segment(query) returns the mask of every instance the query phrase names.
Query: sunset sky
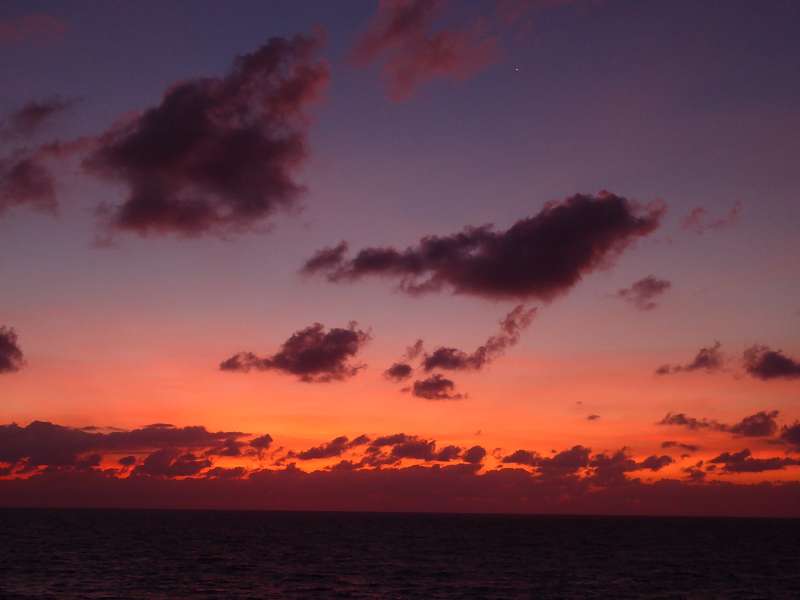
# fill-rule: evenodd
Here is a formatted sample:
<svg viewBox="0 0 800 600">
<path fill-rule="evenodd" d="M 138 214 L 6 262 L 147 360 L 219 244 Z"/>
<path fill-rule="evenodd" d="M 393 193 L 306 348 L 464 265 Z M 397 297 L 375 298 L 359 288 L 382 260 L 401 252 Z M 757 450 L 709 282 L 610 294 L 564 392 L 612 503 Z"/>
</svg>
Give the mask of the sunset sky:
<svg viewBox="0 0 800 600">
<path fill-rule="evenodd" d="M 0 10 L 0 505 L 111 505 L 545 512 L 654 512 L 800 515 L 800 198 L 800 38 L 800 4 L 794 1 L 518 0 L 392 0 L 117 3 L 11 1 Z"/>
</svg>

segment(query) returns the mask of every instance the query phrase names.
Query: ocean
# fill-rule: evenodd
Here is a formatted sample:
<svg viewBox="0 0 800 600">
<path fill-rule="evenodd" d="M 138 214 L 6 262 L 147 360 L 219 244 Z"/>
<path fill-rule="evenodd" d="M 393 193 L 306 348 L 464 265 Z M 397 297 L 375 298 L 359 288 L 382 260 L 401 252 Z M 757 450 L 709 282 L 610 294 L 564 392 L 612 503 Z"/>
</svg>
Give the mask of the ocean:
<svg viewBox="0 0 800 600">
<path fill-rule="evenodd" d="M 433 599 L 480 598 L 502 599 L 639 598 L 800 598 L 800 520 L 703 518 L 552 517 L 544 516 L 199 511 L 2 509 L 0 513 L 0 595 L 1 599 L 210 598 L 398 598 Z"/>
</svg>

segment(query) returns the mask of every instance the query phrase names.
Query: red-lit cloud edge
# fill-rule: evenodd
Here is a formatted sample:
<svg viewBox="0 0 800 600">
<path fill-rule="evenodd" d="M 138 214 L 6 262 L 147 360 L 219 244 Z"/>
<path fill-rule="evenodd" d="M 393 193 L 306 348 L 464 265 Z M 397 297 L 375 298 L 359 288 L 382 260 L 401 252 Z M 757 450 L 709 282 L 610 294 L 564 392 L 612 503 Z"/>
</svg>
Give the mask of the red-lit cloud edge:
<svg viewBox="0 0 800 600">
<path fill-rule="evenodd" d="M 670 441 L 662 443 L 663 453 L 637 457 L 632 450 L 595 451 L 580 444 L 547 454 L 521 449 L 513 451 L 446 445 L 414 435 L 340 437 L 302 451 L 284 448 L 270 436 L 158 424 L 132 430 L 91 427 L 76 429 L 43 422 L 0 426 L 0 506 L 257 509 L 501 513 L 758 516 L 800 517 L 800 481 L 769 480 L 771 474 L 800 473 L 800 423 L 788 424 L 777 430 L 762 425 L 773 420 L 775 412 L 753 415 L 726 429 L 737 448 L 703 460 L 692 457 L 693 446 Z M 775 448 L 770 457 L 752 455 L 747 446 Z M 676 433 L 674 415 L 664 421 L 666 437 Z M 754 484 L 741 476 L 756 473 L 767 478 Z M 667 466 L 670 476 L 658 473 Z"/>
</svg>

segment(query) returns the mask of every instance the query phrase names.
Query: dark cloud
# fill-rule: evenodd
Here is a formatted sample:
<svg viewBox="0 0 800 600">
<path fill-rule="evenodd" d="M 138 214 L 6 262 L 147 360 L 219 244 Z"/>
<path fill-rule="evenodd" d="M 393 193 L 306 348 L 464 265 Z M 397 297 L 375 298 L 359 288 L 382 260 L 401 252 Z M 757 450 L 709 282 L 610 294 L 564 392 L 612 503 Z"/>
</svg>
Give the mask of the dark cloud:
<svg viewBox="0 0 800 600">
<path fill-rule="evenodd" d="M 774 435 L 778 430 L 778 426 L 775 420 L 780 411 L 774 410 L 769 412 L 761 411 L 753 415 L 748 416 L 728 429 L 732 434 L 748 437 L 769 437 Z"/>
<path fill-rule="evenodd" d="M 29 136 L 35 133 L 48 122 L 74 105 L 75 101 L 57 97 L 38 101 L 30 101 L 11 113 L 7 118 L 0 122 L 0 137 L 8 137 Z"/>
<path fill-rule="evenodd" d="M 148 455 L 142 463 L 133 470 L 133 476 L 170 477 L 185 477 L 196 476 L 212 465 L 211 461 L 198 457 L 191 453 L 184 453 L 175 448 L 162 448 Z"/>
<path fill-rule="evenodd" d="M 701 348 L 691 362 L 683 365 L 663 365 L 656 370 L 656 374 L 661 375 L 673 374 L 683 372 L 690 372 L 702 370 L 708 373 L 716 372 L 722 369 L 724 364 L 724 358 L 720 350 L 721 344 L 717 341 L 713 346 Z"/>
<path fill-rule="evenodd" d="M 24 356 L 18 342 L 18 337 L 14 329 L 8 327 L 0 326 L 0 374 L 7 373 L 12 373 L 21 369 L 24 364 Z"/>
<path fill-rule="evenodd" d="M 784 354 L 781 350 L 775 351 L 763 345 L 756 345 L 744 351 L 744 362 L 747 373 L 756 378 L 763 380 L 767 380 L 783 378 L 787 379 L 800 378 L 800 362 Z"/>
<path fill-rule="evenodd" d="M 0 44 L 8 44 L 32 41 L 53 40 L 61 38 L 67 30 L 67 23 L 54 16 L 42 13 L 33 13 L 14 17 L 0 19 Z"/>
<path fill-rule="evenodd" d="M 361 37 L 351 53 L 352 60 L 358 65 L 366 65 L 377 62 L 382 66 L 383 76 L 387 82 L 389 95 L 395 100 L 404 100 L 411 96 L 417 87 L 432 79 L 446 77 L 461 79 L 466 78 L 481 70 L 494 60 L 497 51 L 495 37 L 488 34 L 478 20 L 456 27 L 434 30 L 434 23 L 444 5 L 444 0 L 383 0 L 369 28 Z"/>
<path fill-rule="evenodd" d="M 623 448 L 612 454 L 601 453 L 594 455 L 588 463 L 591 470 L 589 477 L 593 484 L 603 486 L 622 485 L 631 481 L 626 477 L 626 473 L 643 470 L 658 471 L 674 461 L 668 456 L 650 456 L 639 463 L 627 454 L 627 449 Z M 582 463 L 582 457 L 589 454 L 579 454 Z M 581 463 L 582 467 L 587 465 Z"/>
<path fill-rule="evenodd" d="M 423 350 L 423 339 L 418 339 L 415 343 L 407 348 L 402 360 L 393 364 L 384 372 L 384 376 L 388 379 L 398 382 L 402 381 L 410 377 L 413 372 L 413 367 L 408 363 L 419 357 Z"/>
<path fill-rule="evenodd" d="M 450 347 L 439 347 L 430 354 L 426 354 L 422 362 L 423 369 L 427 372 L 437 369 L 458 370 L 478 370 L 504 353 L 506 349 L 516 344 L 519 340 L 521 332 L 530 325 L 537 312 L 537 308 L 518 305 L 500 322 L 500 331 L 491 337 L 481 346 L 471 353 Z"/>
<path fill-rule="evenodd" d="M 753 458 L 749 449 L 745 449 L 734 453 L 725 452 L 714 458 L 708 462 L 722 465 L 725 472 L 739 473 L 746 472 L 760 472 L 772 470 L 780 470 L 790 466 L 800 465 L 800 460 L 782 457 L 758 458 Z"/>
<path fill-rule="evenodd" d="M 616 257 L 638 239 L 651 233 L 658 227 L 664 208 L 659 205 L 642 206 L 607 191 L 596 195 L 575 195 L 561 202 L 548 203 L 536 216 L 520 220 L 506 231 L 497 232 L 491 226 L 471 227 L 449 237 L 429 236 L 422 239 L 417 247 L 410 247 L 402 251 L 387 247 L 374 247 L 361 250 L 351 259 L 346 259 L 342 250 L 320 265 L 318 252 L 312 259 L 318 266 L 306 262 L 304 272 L 324 272 L 329 280 L 335 282 L 351 281 L 368 276 L 384 276 L 399 280 L 401 290 L 411 294 L 440 291 L 450 287 L 454 292 L 492 298 L 536 298 L 550 300 L 568 291 L 584 276 L 598 269 L 610 266 Z"/>
<path fill-rule="evenodd" d="M 581 445 L 576 445 L 570 449 L 559 452 L 551 457 L 546 457 L 540 458 L 536 466 L 538 467 L 540 472 L 543 477 L 562 477 L 574 474 L 583 468 L 589 466 L 590 449 Z"/>
<path fill-rule="evenodd" d="M 347 436 L 340 436 L 327 443 L 296 453 L 290 452 L 288 458 L 296 458 L 300 460 L 309 460 L 336 457 L 340 456 L 346 451 L 359 446 L 369 443 L 369 439 L 362 435 L 351 441 Z"/>
<path fill-rule="evenodd" d="M 631 479 L 620 485 L 599 486 L 584 478 L 545 479 L 521 469 L 505 468 L 479 473 L 475 465 L 463 463 L 435 464 L 399 468 L 365 469 L 339 468 L 305 473 L 297 469 L 262 469 L 240 479 L 193 477 L 178 479 L 159 477 L 139 477 L 119 478 L 97 470 L 44 472 L 31 477 L 0 480 L 0 506 L 72 507 L 91 506 L 114 507 L 285 510 L 324 510 L 416 512 L 643 515 L 800 517 L 800 482 L 745 484 L 664 479 L 651 483 Z"/>
<path fill-rule="evenodd" d="M 403 459 L 418 460 L 429 462 L 451 462 L 460 458 L 466 462 L 479 465 L 481 458 L 477 446 L 465 452 L 462 448 L 454 445 L 448 445 L 438 450 L 435 441 L 401 433 L 376 438 L 370 442 L 360 462 L 354 465 L 358 467 L 382 467 L 386 465 L 396 465 Z M 365 436 L 361 436 L 368 442 Z M 466 453 L 470 453 L 468 459 Z"/>
<path fill-rule="evenodd" d="M 587 416 L 587 420 L 592 421 L 594 421 L 600 419 L 600 415 L 595 414 L 591 414 Z"/>
<path fill-rule="evenodd" d="M 384 372 L 384 376 L 388 379 L 398 382 L 407 379 L 412 375 L 413 369 L 408 363 L 394 363 Z"/>
<path fill-rule="evenodd" d="M 237 57 L 231 72 L 223 78 L 206 78 L 182 81 L 169 87 L 159 105 L 122 121 L 96 138 L 96 146 L 81 164 L 88 173 L 126 186 L 130 193 L 123 203 L 103 208 L 112 227 L 143 233 L 173 233 L 192 235 L 247 229 L 261 224 L 279 208 L 293 208 L 304 189 L 295 179 L 295 172 L 308 156 L 305 108 L 315 99 L 328 78 L 328 67 L 314 59 L 321 42 L 319 38 L 298 35 L 290 39 L 273 38 L 252 53 Z"/>
<path fill-rule="evenodd" d="M 243 449 L 247 447 L 247 443 L 239 441 L 234 438 L 228 439 L 222 444 L 209 449 L 203 454 L 206 456 L 214 456 L 237 457 L 243 456 Z"/>
<path fill-rule="evenodd" d="M 629 288 L 625 288 L 618 290 L 616 296 L 631 304 L 640 310 L 648 311 L 658 307 L 655 299 L 659 297 L 669 290 L 672 284 L 668 281 L 663 279 L 659 279 L 651 275 L 635 282 Z"/>
<path fill-rule="evenodd" d="M 194 448 L 199 449 L 216 447 L 229 440 L 245 435 L 239 432 L 211 432 L 200 426 L 194 426 L 178 428 L 168 424 L 157 424 L 129 431 L 112 431 L 108 433 L 91 432 L 40 421 L 34 421 L 24 428 L 14 424 L 0 426 L 0 462 L 15 464 L 24 463 L 32 467 L 49 465 L 56 466 L 71 466 L 77 463 L 81 455 L 94 451 L 122 452 L 146 451 L 168 447 Z"/>
<path fill-rule="evenodd" d="M 459 400 L 465 397 L 463 394 L 455 393 L 455 383 L 439 374 L 434 374 L 427 378 L 422 380 L 417 380 L 413 383 L 412 394 L 417 397 L 429 400 Z"/>
<path fill-rule="evenodd" d="M 683 228 L 701 235 L 707 232 L 723 228 L 733 224 L 737 222 L 741 211 L 741 203 L 737 202 L 725 216 L 716 218 L 711 217 L 706 209 L 701 207 L 697 207 L 691 210 L 681 221 Z"/>
<path fill-rule="evenodd" d="M 546 457 L 524 449 L 504 458 L 503 467 L 480 472 L 486 452 L 480 445 L 467 450 L 451 444 L 438 448 L 435 441 L 402 433 L 375 438 L 370 442 L 364 435 L 347 442 L 334 440 L 319 447 L 365 446 L 362 461 L 344 461 L 321 470 L 303 472 L 293 463 L 280 468 L 219 467 L 196 451 L 169 446 L 154 449 L 141 461 L 133 454 L 117 459 L 122 468 L 102 469 L 100 452 L 87 451 L 88 445 L 117 447 L 119 438 L 110 438 L 111 433 L 97 433 L 42 423 L 39 456 L 68 447 L 76 451 L 68 465 L 48 463 L 45 469 L 33 469 L 25 463 L 10 469 L 6 455 L 0 455 L 0 506 L 107 506 L 157 508 L 196 508 L 326 510 L 363 510 L 604 514 L 657 514 L 799 516 L 800 486 L 797 482 L 772 483 L 762 482 L 754 486 L 709 480 L 708 473 L 764 472 L 797 467 L 800 461 L 790 457 L 753 458 L 749 450 L 722 453 L 706 465 L 701 462 L 683 471 L 690 481 L 663 479 L 648 484 L 633 475 L 640 471 L 659 472 L 672 463 L 671 457 L 654 455 L 636 461 L 624 449 L 591 455 L 590 449 L 579 445 Z M 0 430 L 0 452 L 8 452 L 8 430 Z M 171 429 L 164 423 L 141 429 Z M 527 465 L 532 469 L 507 468 L 512 464 Z M 413 466 L 402 466 L 405 461 L 420 463 Z M 237 436 L 220 436 L 220 441 Z"/>
<path fill-rule="evenodd" d="M 654 471 L 658 471 L 674 462 L 672 458 L 665 455 L 657 456 L 653 455 L 648 457 L 639 463 L 637 463 L 637 469 L 646 469 Z"/>
<path fill-rule="evenodd" d="M 464 451 L 462 458 L 465 462 L 473 464 L 480 464 L 486 456 L 487 452 L 483 447 L 476 445 Z"/>
<path fill-rule="evenodd" d="M 385 436 L 381 436 L 376 438 L 370 442 L 370 448 L 381 448 L 416 440 L 416 436 L 408 435 L 404 433 L 394 434 Z"/>
<path fill-rule="evenodd" d="M 796 421 L 795 423 L 789 426 L 785 426 L 782 428 L 780 438 L 783 442 L 793 446 L 798 450 L 800 450 L 800 421 Z"/>
<path fill-rule="evenodd" d="M 727 431 L 727 426 L 714 420 L 700 419 L 690 417 L 683 413 L 669 413 L 657 424 L 662 425 L 670 425 L 683 426 L 691 430 L 708 429 L 718 431 Z"/>
<path fill-rule="evenodd" d="M 230 468 L 218 467 L 208 469 L 203 475 L 206 479 L 222 479 L 226 480 L 237 479 L 242 479 L 247 474 L 247 470 L 243 467 L 234 467 Z"/>
<path fill-rule="evenodd" d="M 692 444 L 674 441 L 663 441 L 661 447 L 665 449 L 673 448 L 677 448 L 685 450 L 689 452 L 697 452 L 700 448 L 699 446 Z"/>
<path fill-rule="evenodd" d="M 662 425 L 669 425 L 682 426 L 695 431 L 704 429 L 730 433 L 736 436 L 751 437 L 769 437 L 774 435 L 779 428 L 775 420 L 780 411 L 772 411 L 761 411 L 752 415 L 745 417 L 739 422 L 732 425 L 721 423 L 715 420 L 701 419 L 690 417 L 683 413 L 669 413 L 657 424 Z M 661 447 L 670 447 L 663 444 L 670 444 L 691 450 L 691 447 L 673 442 L 664 442 Z"/>
<path fill-rule="evenodd" d="M 54 212 L 57 207 L 57 203 L 55 191 L 55 181 L 49 170 L 38 160 L 32 156 L 24 154 L 19 154 L 8 158 L 0 158 L 0 214 L 13 207 L 25 205 L 39 211 Z"/>
<path fill-rule="evenodd" d="M 501 462 L 505 464 L 517 464 L 530 466 L 534 466 L 538 464 L 539 456 L 536 452 L 520 449 L 507 456 L 501 458 Z"/>
<path fill-rule="evenodd" d="M 347 329 L 335 328 L 326 331 L 322 324 L 316 323 L 295 333 L 281 346 L 281 350 L 272 356 L 260 357 L 250 352 L 239 353 L 227 359 L 220 364 L 220 370 L 227 371 L 248 372 L 253 369 L 261 371 L 274 370 L 295 375 L 303 382 L 326 382 L 346 379 L 355 375 L 364 365 L 353 364 L 351 360 L 371 337 L 368 332 L 357 329 L 357 323 L 351 322 Z"/>
<path fill-rule="evenodd" d="M 268 434 L 263 435 L 255 438 L 250 441 L 250 446 L 254 448 L 259 451 L 263 451 L 269 448 L 273 441 L 273 437 Z"/>
</svg>

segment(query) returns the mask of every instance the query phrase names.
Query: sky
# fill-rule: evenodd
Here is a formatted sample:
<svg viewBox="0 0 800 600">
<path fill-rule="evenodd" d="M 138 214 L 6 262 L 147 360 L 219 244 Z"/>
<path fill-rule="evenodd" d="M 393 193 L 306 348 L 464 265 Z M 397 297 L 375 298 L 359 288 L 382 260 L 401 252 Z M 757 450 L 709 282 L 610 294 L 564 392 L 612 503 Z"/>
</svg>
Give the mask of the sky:
<svg viewBox="0 0 800 600">
<path fill-rule="evenodd" d="M 800 516 L 800 282 L 797 264 L 800 45 L 795 31 L 800 5 L 789 0 L 711 2 L 636 0 L 425 0 L 258 2 L 62 3 L 11 0 L 0 12 L 0 505 L 36 505 Z"/>
</svg>

